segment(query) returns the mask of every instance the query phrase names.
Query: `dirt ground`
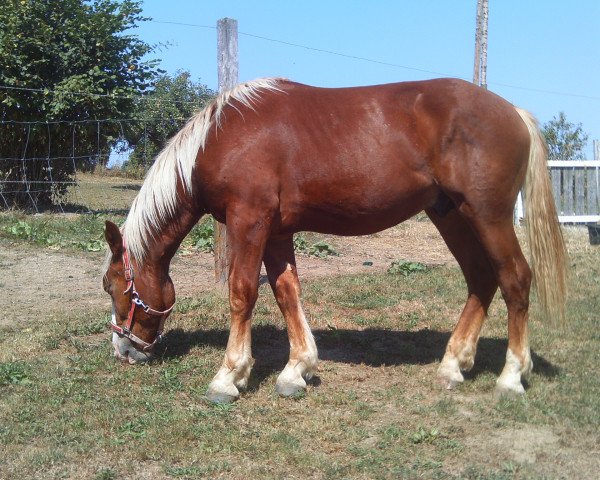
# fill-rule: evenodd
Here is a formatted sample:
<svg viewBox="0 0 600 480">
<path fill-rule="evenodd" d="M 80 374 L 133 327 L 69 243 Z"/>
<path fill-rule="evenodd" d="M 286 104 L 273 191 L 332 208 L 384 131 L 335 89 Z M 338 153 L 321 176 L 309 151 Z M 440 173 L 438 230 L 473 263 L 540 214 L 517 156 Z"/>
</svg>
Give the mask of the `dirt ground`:
<svg viewBox="0 0 600 480">
<path fill-rule="evenodd" d="M 23 322 L 33 322 L 61 314 L 65 308 L 75 311 L 110 309 L 110 299 L 101 289 L 100 281 L 103 253 L 85 253 L 68 250 L 43 249 L 25 244 L 2 242 L 0 246 L 0 297 L 3 301 L 3 309 L 0 313 L 0 325 L 17 325 Z M 482 427 L 486 420 L 473 404 L 478 401 L 486 404 L 490 401 L 484 392 L 453 392 L 453 398 L 466 422 L 462 427 L 471 437 L 464 445 L 472 460 L 484 465 L 490 458 L 507 459 L 520 465 L 542 464 L 536 471 L 547 478 L 563 478 L 565 472 L 580 472 L 580 478 L 593 478 L 590 474 L 599 468 L 597 449 L 588 445 L 582 449 L 573 445 L 566 445 L 560 438 L 571 434 L 558 427 L 529 425 L 517 431 L 509 426 L 491 429 Z M 325 238 L 341 255 L 324 259 L 298 254 L 297 262 L 301 279 L 348 273 L 385 271 L 393 260 L 402 259 L 433 265 L 454 264 L 454 260 L 434 226 L 428 221 L 412 220 L 381 233 L 365 237 L 329 237 Z M 408 368 L 404 365 L 375 367 L 363 363 L 337 362 L 333 373 L 328 370 L 321 372 L 325 382 L 321 388 L 324 392 L 349 385 L 361 395 L 374 401 L 369 392 L 373 385 L 379 383 L 413 391 L 427 399 L 432 392 L 419 385 L 417 377 L 399 373 Z M 184 249 L 173 259 L 171 272 L 179 298 L 194 297 L 214 288 L 213 255 Z M 569 248 L 588 249 L 585 229 L 568 232 Z M 445 459 L 445 470 L 461 475 L 464 459 L 459 455 Z M 434 379 L 436 363 L 429 362 L 421 367 L 421 374 Z M 380 425 L 387 425 L 391 416 L 399 414 L 383 411 Z M 327 348 L 323 348 L 324 358 L 328 355 Z M 322 362 L 327 367 L 326 357 Z"/>
<path fill-rule="evenodd" d="M 23 244 L 0 244 L 0 293 L 4 307 L 0 315 L 0 324 L 13 324 L 22 320 L 33 321 L 47 313 L 60 313 L 67 305 L 70 310 L 81 311 L 104 304 L 108 312 L 110 307 L 109 298 L 102 290 L 100 281 L 103 253 L 81 253 L 64 250 L 41 249 Z M 323 259 L 305 255 L 298 255 L 297 261 L 300 278 L 312 278 L 320 276 L 386 270 L 393 260 L 402 259 L 433 265 L 455 262 L 434 226 L 430 222 L 413 220 L 380 233 L 364 237 L 326 237 L 327 241 L 341 254 Z M 194 250 L 183 250 L 178 253 L 172 262 L 171 273 L 178 297 L 191 297 L 214 288 L 213 256 L 208 253 L 199 253 Z M 363 265 L 369 261 L 373 265 Z"/>
</svg>

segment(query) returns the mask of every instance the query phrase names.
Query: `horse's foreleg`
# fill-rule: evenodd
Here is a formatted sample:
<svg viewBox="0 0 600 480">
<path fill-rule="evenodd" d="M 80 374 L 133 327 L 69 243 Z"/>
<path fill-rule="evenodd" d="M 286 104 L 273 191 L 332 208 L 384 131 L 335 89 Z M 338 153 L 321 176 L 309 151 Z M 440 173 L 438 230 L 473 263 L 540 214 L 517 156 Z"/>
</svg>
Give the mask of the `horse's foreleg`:
<svg viewBox="0 0 600 480">
<path fill-rule="evenodd" d="M 250 215 L 233 215 L 228 212 L 227 225 L 227 238 L 230 258 L 229 279 L 229 297 L 231 320 L 230 333 L 222 365 L 209 386 L 206 397 L 217 403 L 229 403 L 239 398 L 239 389 L 245 389 L 254 362 L 251 351 L 251 315 L 258 296 L 258 281 L 263 253 L 269 231 L 269 220 L 249 221 Z"/>
<path fill-rule="evenodd" d="M 498 282 L 490 261 L 483 247 L 466 221 L 456 210 L 451 210 L 446 216 L 441 217 L 434 211 L 426 211 L 440 232 L 450 250 L 458 262 L 464 275 L 468 289 L 468 295 L 467 300 L 458 322 L 448 343 L 445 354 L 438 370 L 438 379 L 445 388 L 451 389 L 464 380 L 461 371 L 469 371 L 473 366 L 477 348 L 480 332 L 490 304 L 497 289 Z"/>
<path fill-rule="evenodd" d="M 270 238 L 265 251 L 264 262 L 267 270 L 269 281 L 280 309 L 287 323 L 290 346 L 290 355 L 288 363 L 277 379 L 276 390 L 281 396 L 289 396 L 306 389 L 306 381 L 312 377 L 316 369 L 318 358 L 317 350 L 315 342 L 305 317 L 300 301 L 300 285 L 297 273 L 293 248 L 293 236 Z"/>
</svg>

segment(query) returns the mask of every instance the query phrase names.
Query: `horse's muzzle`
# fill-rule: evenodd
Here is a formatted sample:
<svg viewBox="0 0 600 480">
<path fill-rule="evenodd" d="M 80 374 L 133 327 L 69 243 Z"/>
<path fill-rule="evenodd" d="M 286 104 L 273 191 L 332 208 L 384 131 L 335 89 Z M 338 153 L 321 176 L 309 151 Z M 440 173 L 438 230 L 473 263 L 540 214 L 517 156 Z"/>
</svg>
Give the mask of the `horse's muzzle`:
<svg viewBox="0 0 600 480">
<path fill-rule="evenodd" d="M 117 334 L 113 334 L 113 339 L 112 341 L 114 349 L 114 354 L 117 359 L 123 362 L 127 362 L 130 364 L 145 363 L 149 361 L 153 358 L 153 353 L 149 351 L 145 352 L 137 349 L 131 341 L 127 338 L 118 336 Z"/>
</svg>

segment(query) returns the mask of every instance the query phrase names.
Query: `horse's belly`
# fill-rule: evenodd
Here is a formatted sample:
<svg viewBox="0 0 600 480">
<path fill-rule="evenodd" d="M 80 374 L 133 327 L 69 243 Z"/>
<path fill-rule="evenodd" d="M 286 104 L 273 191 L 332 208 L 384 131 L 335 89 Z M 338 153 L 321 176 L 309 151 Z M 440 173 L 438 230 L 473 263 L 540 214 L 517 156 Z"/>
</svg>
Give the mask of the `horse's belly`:
<svg viewBox="0 0 600 480">
<path fill-rule="evenodd" d="M 371 234 L 391 227 L 406 220 L 434 203 L 437 195 L 437 190 L 430 188 L 389 198 L 379 198 L 375 195 L 364 195 L 355 199 L 342 199 L 337 202 L 331 198 L 321 203 L 311 203 L 303 205 L 298 205 L 290 212 L 282 211 L 282 231 L 312 231 L 321 233 L 341 235 L 362 235 Z"/>
</svg>

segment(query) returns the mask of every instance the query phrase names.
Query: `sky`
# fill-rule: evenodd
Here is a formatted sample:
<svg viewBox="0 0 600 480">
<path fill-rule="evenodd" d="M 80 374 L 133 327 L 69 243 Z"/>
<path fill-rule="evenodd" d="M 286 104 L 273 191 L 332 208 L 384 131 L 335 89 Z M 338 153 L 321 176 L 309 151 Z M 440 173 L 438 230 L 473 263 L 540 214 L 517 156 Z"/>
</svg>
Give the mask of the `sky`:
<svg viewBox="0 0 600 480">
<path fill-rule="evenodd" d="M 247 1 L 219 0 L 147 0 L 142 3 L 144 15 L 153 18 L 132 32 L 147 42 L 158 46 L 152 57 L 161 59 L 161 67 L 171 75 L 180 70 L 189 71 L 194 80 L 217 90 L 216 24 L 220 18 L 229 17 L 238 20 L 239 38 L 239 80 L 244 81 L 262 77 L 281 77 L 321 87 L 336 87 L 375 84 L 450 76 L 471 80 L 473 76 L 476 0 L 372 0 L 368 1 L 346 0 Z M 563 111 L 570 122 L 581 125 L 590 138 L 585 157 L 592 159 L 592 139 L 600 139 L 600 0 L 559 1 L 555 0 L 489 0 L 488 53 L 488 88 L 516 105 L 531 110 L 543 124 Z"/>
</svg>

